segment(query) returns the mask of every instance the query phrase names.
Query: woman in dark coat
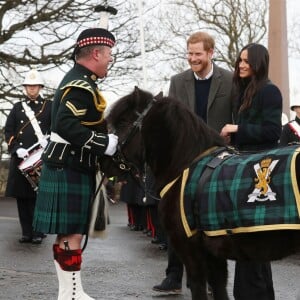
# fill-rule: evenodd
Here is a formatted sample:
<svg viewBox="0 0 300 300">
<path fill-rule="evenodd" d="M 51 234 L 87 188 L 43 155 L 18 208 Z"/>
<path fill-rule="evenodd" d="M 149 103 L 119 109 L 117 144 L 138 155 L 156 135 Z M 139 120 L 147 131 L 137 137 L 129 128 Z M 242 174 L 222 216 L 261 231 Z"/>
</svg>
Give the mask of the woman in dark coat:
<svg viewBox="0 0 300 300">
<path fill-rule="evenodd" d="M 236 103 L 237 111 L 237 119 L 236 124 L 227 124 L 222 128 L 221 135 L 242 151 L 248 151 L 255 152 L 272 148 L 277 147 L 281 132 L 282 98 L 280 90 L 268 79 L 269 57 L 268 51 L 263 45 L 253 43 L 244 47 L 241 51 L 236 62 L 234 75 L 233 79 L 239 90 L 239 97 Z M 237 261 L 235 269 L 234 292 L 234 296 L 236 300 L 250 300 L 254 299 L 267 300 L 275 300 L 272 278 L 272 275 L 270 262 L 255 262 Z M 265 205 L 259 203 L 256 205 Z"/>
</svg>

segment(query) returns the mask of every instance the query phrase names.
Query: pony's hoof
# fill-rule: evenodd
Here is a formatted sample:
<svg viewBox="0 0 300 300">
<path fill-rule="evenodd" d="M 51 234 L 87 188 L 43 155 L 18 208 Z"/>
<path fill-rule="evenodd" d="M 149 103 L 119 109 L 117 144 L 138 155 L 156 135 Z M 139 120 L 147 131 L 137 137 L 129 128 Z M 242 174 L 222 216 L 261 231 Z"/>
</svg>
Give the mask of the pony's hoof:
<svg viewBox="0 0 300 300">
<path fill-rule="evenodd" d="M 154 286 L 153 289 L 154 291 L 166 294 L 181 294 L 182 290 L 181 287 L 181 283 L 177 282 L 176 281 L 168 277 L 164 279 L 161 284 Z"/>
</svg>

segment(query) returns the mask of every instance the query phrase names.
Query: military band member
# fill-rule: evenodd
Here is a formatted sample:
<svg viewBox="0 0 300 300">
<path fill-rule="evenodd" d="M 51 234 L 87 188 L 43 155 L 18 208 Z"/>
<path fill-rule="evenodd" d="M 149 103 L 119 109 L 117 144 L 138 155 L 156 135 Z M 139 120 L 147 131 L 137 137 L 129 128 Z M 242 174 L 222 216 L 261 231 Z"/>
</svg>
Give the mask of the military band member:
<svg viewBox="0 0 300 300">
<path fill-rule="evenodd" d="M 50 141 L 43 156 L 43 167 L 39 187 L 39 191 L 34 219 L 34 228 L 39 231 L 57 235 L 56 241 L 53 246 L 54 260 L 59 282 L 59 300 L 72 299 L 93 299 L 82 290 L 80 274 L 82 258 L 81 244 L 83 237 L 87 232 L 87 227 L 89 216 L 89 206 L 95 187 L 95 174 L 103 155 L 111 155 L 115 153 L 118 140 L 116 135 L 104 133 L 103 124 L 104 111 L 106 106 L 106 102 L 97 87 L 97 78 L 103 78 L 107 75 L 108 67 L 113 60 L 111 50 L 115 43 L 115 38 L 107 29 L 93 28 L 82 31 L 77 40 L 73 55 L 75 63 L 73 68 L 65 75 L 55 93 L 52 114 Z"/>
<path fill-rule="evenodd" d="M 300 143 L 300 101 L 298 100 L 293 103 L 290 107 L 290 109 L 296 113 L 295 119 L 291 121 L 284 125 L 282 131 L 280 139 L 280 146 L 285 146 L 292 143 Z"/>
<path fill-rule="evenodd" d="M 27 149 L 31 148 L 35 144 L 39 144 L 44 148 L 47 144 L 46 134 L 50 132 L 51 112 L 51 101 L 47 101 L 43 99 L 40 93 L 44 85 L 44 82 L 40 74 L 37 70 L 33 69 L 27 73 L 23 82 L 25 97 L 14 105 L 8 116 L 5 126 L 5 138 L 8 145 L 8 149 L 11 155 L 9 174 L 5 196 L 16 198 L 19 217 L 22 230 L 22 236 L 19 240 L 20 243 L 26 243 L 41 244 L 43 235 L 41 233 L 33 231 L 32 225 L 34 209 L 36 201 L 36 192 L 32 187 L 30 183 L 22 173 L 18 167 L 22 162 L 24 158 L 28 157 L 30 153 Z"/>
</svg>

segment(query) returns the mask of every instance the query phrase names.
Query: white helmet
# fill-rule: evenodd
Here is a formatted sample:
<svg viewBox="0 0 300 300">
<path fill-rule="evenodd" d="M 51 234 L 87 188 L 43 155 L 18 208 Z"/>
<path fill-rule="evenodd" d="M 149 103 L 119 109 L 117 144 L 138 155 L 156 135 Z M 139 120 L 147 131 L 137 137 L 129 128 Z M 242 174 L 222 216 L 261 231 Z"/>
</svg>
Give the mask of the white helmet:
<svg viewBox="0 0 300 300">
<path fill-rule="evenodd" d="M 31 69 L 26 75 L 24 80 L 23 85 L 41 85 L 42 87 L 44 86 L 44 82 L 41 75 L 40 74 L 36 69 Z"/>
</svg>

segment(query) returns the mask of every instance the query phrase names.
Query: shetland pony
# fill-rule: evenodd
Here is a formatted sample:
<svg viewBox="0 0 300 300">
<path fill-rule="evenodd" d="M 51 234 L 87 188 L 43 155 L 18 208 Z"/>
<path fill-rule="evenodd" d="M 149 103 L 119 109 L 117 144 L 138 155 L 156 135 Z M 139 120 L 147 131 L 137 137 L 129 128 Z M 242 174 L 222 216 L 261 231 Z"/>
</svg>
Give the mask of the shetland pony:
<svg viewBox="0 0 300 300">
<path fill-rule="evenodd" d="M 206 281 L 210 284 L 215 300 L 229 299 L 226 289 L 227 279 L 227 259 L 240 260 L 268 261 L 279 259 L 300 251 L 299 197 L 300 163 L 299 149 L 294 146 L 286 147 L 270 153 L 250 154 L 239 154 L 225 146 L 224 142 L 217 132 L 211 129 L 192 112 L 182 104 L 174 99 L 160 95 L 155 97 L 149 93 L 136 88 L 133 92 L 117 101 L 106 118 L 109 130 L 119 136 L 119 148 L 113 158 L 104 158 L 102 169 L 107 176 L 117 175 L 123 172 L 129 172 L 142 183 L 146 163 L 151 169 L 155 177 L 157 186 L 162 198 L 159 204 L 159 209 L 161 220 L 173 246 L 185 266 L 193 300 L 207 300 Z M 284 204 L 286 198 L 296 198 L 296 204 L 289 202 L 290 208 L 272 207 L 278 203 Z M 293 193 L 277 191 L 277 187 L 284 181 L 293 186 L 287 189 Z M 236 170 L 234 166 L 235 160 L 240 168 L 244 161 L 250 165 L 249 170 Z M 288 154 L 287 165 L 275 156 L 283 152 Z M 223 199 L 235 197 L 230 204 L 221 204 Z M 210 206 L 218 207 L 222 211 L 210 213 Z M 248 218 L 245 222 L 239 214 L 240 208 Z M 277 213 L 280 225 L 274 224 L 272 219 Z M 248 194 L 244 197 L 238 189 L 241 185 Z M 293 219 L 284 224 L 286 215 L 292 215 Z M 221 173 L 227 174 L 227 179 L 221 179 Z M 220 171 L 223 164 L 227 164 L 225 171 Z M 272 217 L 267 215 L 268 210 L 272 212 Z M 280 176 L 275 172 L 281 170 Z M 217 192 L 216 187 L 222 187 Z M 256 220 L 251 220 L 252 214 Z M 249 206 L 255 209 L 250 211 Z M 214 175 L 216 170 L 219 175 Z M 234 179 L 230 184 L 229 180 Z"/>
</svg>

